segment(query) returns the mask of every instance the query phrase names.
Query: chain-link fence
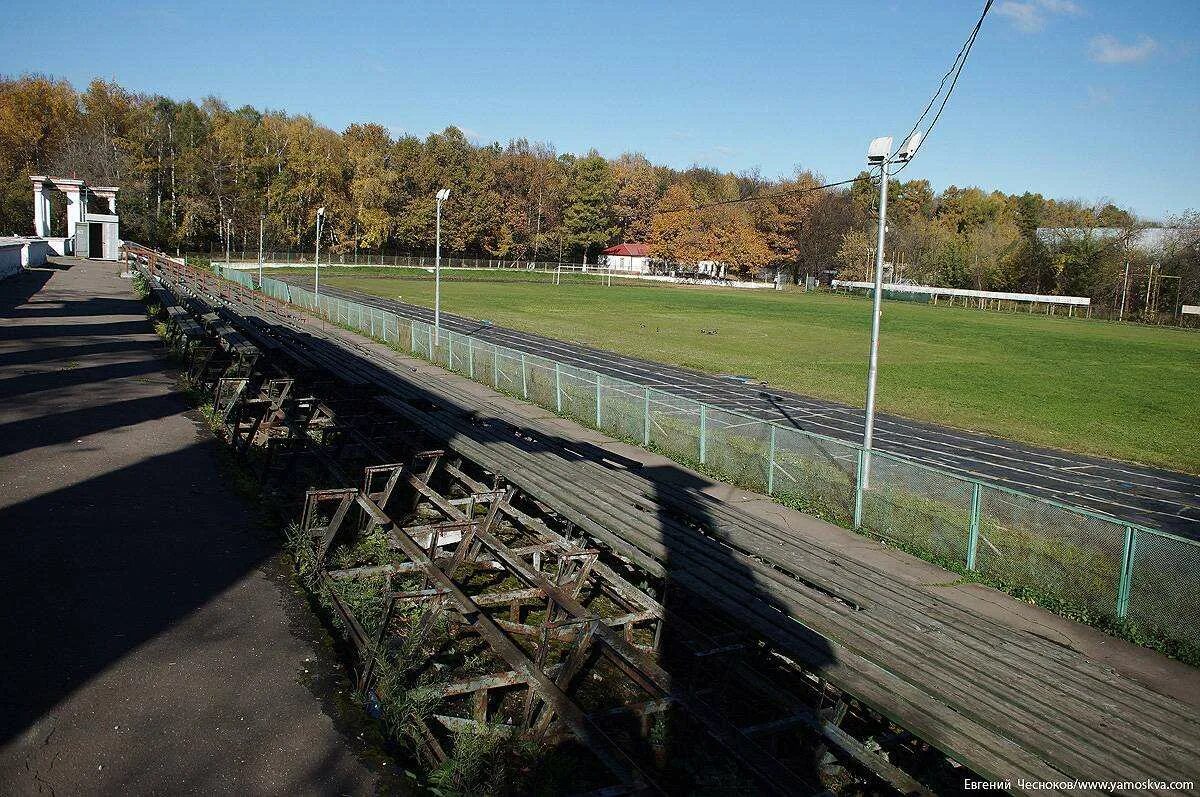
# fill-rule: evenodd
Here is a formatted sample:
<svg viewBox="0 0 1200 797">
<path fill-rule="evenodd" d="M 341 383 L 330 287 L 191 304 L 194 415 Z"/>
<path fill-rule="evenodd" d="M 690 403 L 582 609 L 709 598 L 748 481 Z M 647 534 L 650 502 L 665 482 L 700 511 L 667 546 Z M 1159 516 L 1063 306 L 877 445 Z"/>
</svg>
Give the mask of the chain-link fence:
<svg viewBox="0 0 1200 797">
<path fill-rule="evenodd" d="M 1191 646 L 1200 645 L 1200 542 L 1122 521 L 1098 513 L 974 479 L 880 451 L 871 452 L 869 478 L 864 478 L 862 446 L 741 414 L 447 330 L 436 335 L 430 325 L 336 297 L 321 296 L 275 279 L 264 279 L 263 292 L 384 341 L 488 385 L 620 438 L 652 449 L 732 483 L 773 496 L 781 502 L 836 523 L 871 533 L 923 558 L 962 573 L 976 573 L 1009 590 L 1068 615 L 1093 623 L 1122 623 L 1144 635 L 1157 635 Z M 226 277 L 254 289 L 255 276 L 234 270 L 221 270 Z"/>
</svg>

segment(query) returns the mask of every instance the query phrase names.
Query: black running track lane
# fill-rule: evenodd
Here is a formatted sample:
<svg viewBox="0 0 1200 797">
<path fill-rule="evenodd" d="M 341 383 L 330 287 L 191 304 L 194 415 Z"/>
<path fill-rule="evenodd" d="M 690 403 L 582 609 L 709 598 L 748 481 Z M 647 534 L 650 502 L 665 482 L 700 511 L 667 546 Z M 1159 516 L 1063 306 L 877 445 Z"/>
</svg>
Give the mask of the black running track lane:
<svg viewBox="0 0 1200 797">
<path fill-rule="evenodd" d="M 1026 492 L 1112 515 L 1116 518 L 1200 540 L 1200 477 L 1124 462 L 1035 447 L 967 431 L 918 422 L 887 414 L 876 414 L 875 448 Z M 442 327 L 517 350 L 595 371 L 753 417 L 789 423 L 802 430 L 852 442 L 861 442 L 864 410 L 752 383 L 745 384 L 729 379 L 505 328 L 442 312 Z M 433 310 L 356 291 L 324 287 L 322 293 L 355 301 L 432 324 Z M 288 277 L 293 284 L 311 289 L 311 279 Z"/>
</svg>

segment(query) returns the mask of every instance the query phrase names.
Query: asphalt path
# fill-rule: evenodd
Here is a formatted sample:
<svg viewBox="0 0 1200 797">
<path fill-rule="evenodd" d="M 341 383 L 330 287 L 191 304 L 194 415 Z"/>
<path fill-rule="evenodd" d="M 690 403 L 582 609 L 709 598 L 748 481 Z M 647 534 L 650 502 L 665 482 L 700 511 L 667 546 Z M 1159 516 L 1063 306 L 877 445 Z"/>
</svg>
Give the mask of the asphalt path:
<svg viewBox="0 0 1200 797">
<path fill-rule="evenodd" d="M 350 691 L 314 615 L 292 585 L 278 537 L 231 487 L 220 445 L 178 386 L 160 341 L 117 263 L 56 257 L 50 267 L 29 269 L 0 283 L 0 427 L 0 688 L 0 795 L 363 795 L 376 793 L 382 781 L 360 757 L 357 726 L 343 724 L 337 689 Z"/>
<path fill-rule="evenodd" d="M 1200 540 L 1200 477 L 1136 464 L 1027 445 L 974 432 L 915 421 L 888 414 L 876 414 L 875 448 L 1018 490 L 1110 515 L 1116 518 Z M 752 417 L 788 423 L 803 430 L 850 442 L 861 442 L 864 419 L 863 409 L 782 390 L 752 382 L 748 383 L 492 325 L 478 320 L 442 312 L 442 327 L 504 346 L 618 378 Z M 322 293 L 355 301 L 432 324 L 433 312 L 426 308 L 359 292 L 325 286 Z M 312 289 L 311 279 L 287 277 L 294 284 Z"/>
</svg>

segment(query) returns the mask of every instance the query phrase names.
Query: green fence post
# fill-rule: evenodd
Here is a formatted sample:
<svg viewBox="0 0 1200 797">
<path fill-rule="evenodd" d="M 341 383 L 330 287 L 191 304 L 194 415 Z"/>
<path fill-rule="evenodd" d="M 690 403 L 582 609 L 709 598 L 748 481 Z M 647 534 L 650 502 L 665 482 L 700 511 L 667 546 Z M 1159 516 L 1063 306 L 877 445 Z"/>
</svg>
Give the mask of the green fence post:
<svg viewBox="0 0 1200 797">
<path fill-rule="evenodd" d="M 415 326 L 415 323 L 410 320 L 410 351 L 416 354 Z"/>
<path fill-rule="evenodd" d="M 453 371 L 453 333 L 448 331 L 448 369 Z"/>
<path fill-rule="evenodd" d="M 426 330 L 427 344 L 429 355 L 429 359 L 431 362 L 435 362 L 434 357 L 434 343 L 433 339 L 434 337 L 431 330 L 427 328 Z"/>
<path fill-rule="evenodd" d="M 854 506 L 854 517 L 853 522 L 855 531 L 862 528 L 863 514 L 863 497 L 864 455 L 864 449 L 858 449 L 856 473 L 855 499 Z"/>
<path fill-rule="evenodd" d="M 707 406 L 701 402 L 699 406 L 700 421 L 699 450 L 699 460 L 700 464 L 706 464 L 706 412 Z"/>
<path fill-rule="evenodd" d="M 526 400 L 528 400 L 527 370 L 526 367 L 526 356 L 524 352 L 520 352 L 521 379 L 522 387 L 522 397 Z"/>
<path fill-rule="evenodd" d="M 595 425 L 597 429 L 602 429 L 601 406 L 601 378 L 598 372 L 595 375 L 596 386 L 595 391 Z"/>
<path fill-rule="evenodd" d="M 473 337 L 468 336 L 468 372 L 469 378 L 473 380 L 475 379 L 474 368 L 474 356 Z"/>
<path fill-rule="evenodd" d="M 644 423 L 643 446 L 649 446 L 650 442 L 650 390 L 647 386 L 644 390 Z"/>
<path fill-rule="evenodd" d="M 556 360 L 555 365 L 555 375 L 556 397 L 556 412 L 560 414 L 562 413 L 562 400 L 560 364 Z"/>
<path fill-rule="evenodd" d="M 976 481 L 972 483 L 972 498 L 971 515 L 969 523 L 969 537 L 966 558 L 966 568 L 970 571 L 976 571 L 976 560 L 978 545 L 981 508 L 981 499 L 982 485 Z"/>
<path fill-rule="evenodd" d="M 493 387 L 498 390 L 500 382 L 499 373 L 499 357 L 498 346 L 493 343 Z"/>
<path fill-rule="evenodd" d="M 1118 619 L 1127 617 L 1132 578 L 1134 557 L 1136 549 L 1137 537 L 1137 530 L 1130 526 L 1126 526 L 1122 567 L 1117 599 L 1116 612 Z"/>
<path fill-rule="evenodd" d="M 770 424 L 770 437 L 768 467 L 767 478 L 767 492 L 770 497 L 773 493 L 776 449 L 776 432 L 777 428 L 774 424 Z"/>
</svg>

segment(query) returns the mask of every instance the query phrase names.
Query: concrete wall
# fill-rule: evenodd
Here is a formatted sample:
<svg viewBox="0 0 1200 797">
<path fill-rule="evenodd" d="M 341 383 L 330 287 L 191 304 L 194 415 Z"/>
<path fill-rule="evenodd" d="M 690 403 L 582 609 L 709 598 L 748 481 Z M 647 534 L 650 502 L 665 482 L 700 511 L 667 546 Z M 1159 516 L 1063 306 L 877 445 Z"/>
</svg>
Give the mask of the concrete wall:
<svg viewBox="0 0 1200 797">
<path fill-rule="evenodd" d="M 51 245 L 50 241 L 43 239 L 27 239 L 23 248 L 22 263 L 23 267 L 32 267 L 41 266 L 45 264 L 47 257 L 52 256 L 56 254 Z"/>
<path fill-rule="evenodd" d="M 10 242 L 0 242 L 0 279 L 4 279 L 22 272 L 22 260 L 24 249 L 24 243 L 17 241 Z"/>
<path fill-rule="evenodd" d="M 46 241 L 53 255 L 68 256 L 73 253 L 73 247 L 74 239 L 70 237 L 51 237 L 42 239 Z"/>
<path fill-rule="evenodd" d="M 63 247 L 64 238 L 51 239 L 21 236 L 0 238 L 0 278 L 10 276 L 23 268 L 43 266 L 48 258 L 57 255 Z"/>
</svg>

